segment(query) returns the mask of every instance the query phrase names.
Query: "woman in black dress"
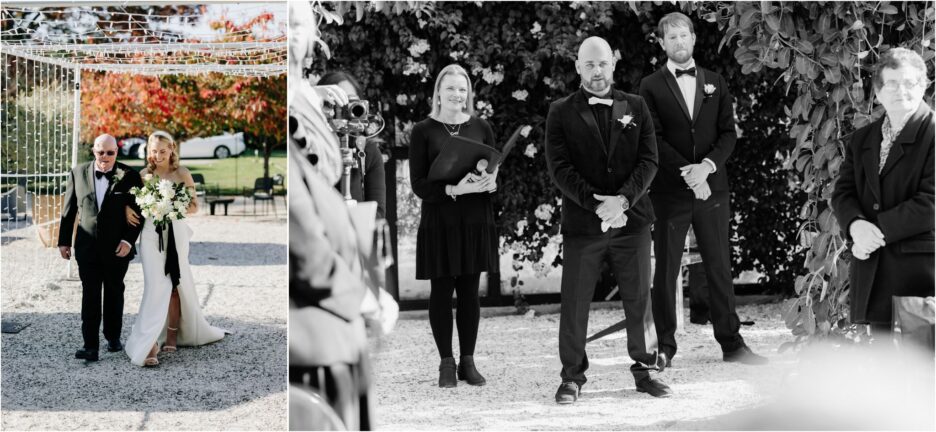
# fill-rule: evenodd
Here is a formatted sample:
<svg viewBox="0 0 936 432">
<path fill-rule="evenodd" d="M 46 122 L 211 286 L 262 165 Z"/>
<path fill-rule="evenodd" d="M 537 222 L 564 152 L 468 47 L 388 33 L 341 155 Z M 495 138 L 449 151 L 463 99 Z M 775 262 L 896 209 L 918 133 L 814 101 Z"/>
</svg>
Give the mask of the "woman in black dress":
<svg viewBox="0 0 936 432">
<path fill-rule="evenodd" d="M 445 145 L 458 145 L 449 137 L 458 136 L 472 139 L 494 147 L 493 131 L 486 121 L 473 115 L 473 93 L 467 72 L 460 66 L 452 64 L 440 71 L 435 83 L 430 117 L 413 126 L 409 156 L 412 188 L 422 201 L 420 222 L 417 235 L 416 279 L 430 279 L 429 319 L 434 338 L 441 357 L 439 387 L 455 387 L 459 378 L 472 385 L 485 385 L 485 379 L 475 368 L 473 357 L 480 318 L 479 283 L 481 272 L 499 272 L 498 241 L 490 192 L 496 191 L 496 173 L 468 174 L 456 184 L 428 180 L 427 176 L 432 163 Z M 460 361 L 456 368 L 452 347 L 452 292 L 457 293 L 456 323 L 459 335 Z"/>
</svg>

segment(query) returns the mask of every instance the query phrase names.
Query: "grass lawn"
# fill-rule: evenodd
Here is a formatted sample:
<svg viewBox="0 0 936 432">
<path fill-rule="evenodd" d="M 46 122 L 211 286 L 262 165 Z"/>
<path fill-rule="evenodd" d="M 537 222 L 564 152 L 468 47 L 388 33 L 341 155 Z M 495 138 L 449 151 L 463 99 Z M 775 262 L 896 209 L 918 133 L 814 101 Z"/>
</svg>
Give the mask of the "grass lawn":
<svg viewBox="0 0 936 432">
<path fill-rule="evenodd" d="M 220 187 L 220 195 L 241 195 L 243 188 L 253 189 L 255 179 L 263 176 L 263 156 L 254 156 L 252 149 L 248 149 L 242 156 L 223 159 L 181 159 L 181 164 L 189 169 L 193 173 L 200 173 L 205 177 L 206 185 L 212 190 L 216 187 Z M 270 157 L 270 168 L 269 175 L 272 177 L 278 174 L 286 176 L 287 165 L 286 156 L 286 150 L 275 150 Z M 121 162 L 141 170 L 145 160 L 121 158 Z"/>
</svg>

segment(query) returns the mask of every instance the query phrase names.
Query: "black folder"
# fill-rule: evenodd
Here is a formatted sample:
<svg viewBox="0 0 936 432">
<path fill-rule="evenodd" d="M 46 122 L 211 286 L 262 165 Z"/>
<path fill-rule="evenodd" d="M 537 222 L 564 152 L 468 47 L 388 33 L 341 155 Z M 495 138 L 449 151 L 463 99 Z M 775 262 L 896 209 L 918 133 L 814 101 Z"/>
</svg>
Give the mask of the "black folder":
<svg viewBox="0 0 936 432">
<path fill-rule="evenodd" d="M 429 170 L 428 181 L 442 181 L 448 184 L 456 184 L 467 174 L 476 169 L 479 160 L 486 159 L 489 166 L 493 166 L 492 162 L 496 162 L 500 160 L 501 153 L 492 147 L 471 139 L 458 136 L 451 136 L 443 145 L 440 153 L 433 162 Z"/>
<path fill-rule="evenodd" d="M 442 150 L 431 166 L 428 176 L 429 181 L 443 181 L 449 184 L 455 184 L 459 181 L 468 173 L 477 169 L 478 160 L 484 159 L 488 160 L 487 172 L 492 173 L 504 160 L 518 140 L 522 126 L 517 128 L 505 145 L 503 153 L 478 141 L 458 136 L 451 136 L 443 146 Z"/>
</svg>

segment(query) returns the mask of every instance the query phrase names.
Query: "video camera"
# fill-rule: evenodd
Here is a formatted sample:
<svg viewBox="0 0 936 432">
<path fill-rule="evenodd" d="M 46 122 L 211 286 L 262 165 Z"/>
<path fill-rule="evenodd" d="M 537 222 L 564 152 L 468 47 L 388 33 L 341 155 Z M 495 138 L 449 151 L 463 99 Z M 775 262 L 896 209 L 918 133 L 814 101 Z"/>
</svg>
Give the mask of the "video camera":
<svg viewBox="0 0 936 432">
<path fill-rule="evenodd" d="M 356 98 L 351 98 L 348 104 L 344 106 L 337 106 L 329 104 L 325 104 L 325 114 L 332 129 L 340 136 L 364 136 L 368 138 L 374 137 L 382 131 L 384 127 L 384 120 L 379 113 L 371 113 L 369 101 Z"/>
</svg>

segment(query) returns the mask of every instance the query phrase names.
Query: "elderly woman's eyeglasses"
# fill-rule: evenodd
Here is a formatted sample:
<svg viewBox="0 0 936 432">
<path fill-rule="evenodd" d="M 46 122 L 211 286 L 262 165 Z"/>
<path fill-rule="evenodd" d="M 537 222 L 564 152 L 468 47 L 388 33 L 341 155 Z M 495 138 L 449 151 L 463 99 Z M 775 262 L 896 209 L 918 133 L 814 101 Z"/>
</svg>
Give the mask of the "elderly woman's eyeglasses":
<svg viewBox="0 0 936 432">
<path fill-rule="evenodd" d="M 894 91 L 901 87 L 908 89 L 913 89 L 922 84 L 922 80 L 888 80 L 883 83 L 882 88 L 890 91 Z"/>
<path fill-rule="evenodd" d="M 117 152 L 114 150 L 109 150 L 107 151 L 94 151 L 94 154 L 100 157 L 107 156 L 112 156 L 116 155 Z"/>
</svg>

